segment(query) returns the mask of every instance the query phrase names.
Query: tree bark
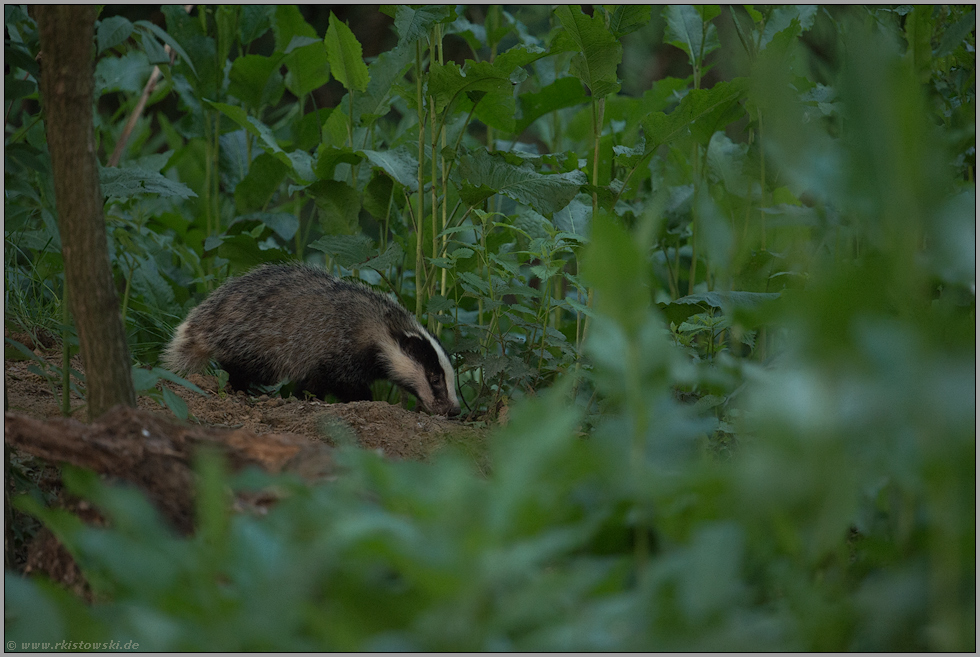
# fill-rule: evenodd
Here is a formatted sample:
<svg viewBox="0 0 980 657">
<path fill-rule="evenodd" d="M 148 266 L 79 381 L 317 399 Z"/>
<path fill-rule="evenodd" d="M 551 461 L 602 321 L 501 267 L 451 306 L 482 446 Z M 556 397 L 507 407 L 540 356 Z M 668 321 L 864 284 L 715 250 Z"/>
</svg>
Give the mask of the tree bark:
<svg viewBox="0 0 980 657">
<path fill-rule="evenodd" d="M 94 64 L 93 53 L 94 22 L 98 12 L 94 6 L 37 5 L 33 12 L 40 29 L 42 106 L 53 173 L 58 220 L 69 300 L 79 338 L 81 355 L 85 368 L 89 419 L 96 419 L 116 404 L 135 407 L 136 401 L 130 372 L 131 363 L 109 259 L 93 129 Z"/>
</svg>

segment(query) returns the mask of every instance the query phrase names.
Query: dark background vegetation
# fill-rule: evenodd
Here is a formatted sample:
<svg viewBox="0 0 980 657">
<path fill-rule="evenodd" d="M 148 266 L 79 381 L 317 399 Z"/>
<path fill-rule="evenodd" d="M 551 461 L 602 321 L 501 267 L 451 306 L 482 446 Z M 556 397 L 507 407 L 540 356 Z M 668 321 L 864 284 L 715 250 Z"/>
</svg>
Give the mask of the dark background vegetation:
<svg viewBox="0 0 980 657">
<path fill-rule="evenodd" d="M 104 7 L 96 27 L 96 131 L 110 253 L 138 389 L 155 393 L 178 416 L 183 409 L 157 388 L 159 352 L 188 310 L 226 278 L 268 261 L 306 260 L 396 294 L 453 352 L 468 422 L 509 421 L 490 440 L 490 475 L 478 473 L 469 455 L 447 451 L 429 463 L 392 462 L 354 447 L 337 448 L 344 475 L 317 487 L 252 473 L 230 477 L 217 461 L 201 457 L 195 534 L 178 537 L 138 493 L 66 467 L 64 487 L 103 510 L 111 526 L 98 529 L 46 504 L 29 464 L 14 463 L 18 511 L 40 519 L 71 551 L 92 588 L 85 602 L 43 579 L 5 572 L 5 640 L 134 638 L 151 650 L 975 650 L 975 10 L 968 6 L 944 6 L 370 7 Z M 7 356 L 29 358 L 58 391 L 78 342 L 64 303 L 64 276 L 38 79 L 36 27 L 24 8 L 5 6 L 5 324 L 9 332 L 54 335 L 66 354 L 61 369 L 7 339 Z M 272 486 L 284 497 L 267 515 L 230 514 L 225 492 Z M 116 162 L 110 162 L 155 63 L 162 73 Z M 376 385 L 376 398 L 399 401 L 389 385 Z"/>
</svg>

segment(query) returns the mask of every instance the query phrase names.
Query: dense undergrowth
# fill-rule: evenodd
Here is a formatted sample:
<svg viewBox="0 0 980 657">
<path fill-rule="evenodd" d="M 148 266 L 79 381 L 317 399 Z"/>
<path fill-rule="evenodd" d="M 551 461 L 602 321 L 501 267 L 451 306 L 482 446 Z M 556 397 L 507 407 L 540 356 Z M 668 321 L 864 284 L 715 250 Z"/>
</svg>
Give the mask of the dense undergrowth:
<svg viewBox="0 0 980 657">
<path fill-rule="evenodd" d="M 223 490 L 271 483 L 255 473 L 228 479 L 212 459 L 201 459 L 198 532 L 176 538 L 139 496 L 68 469 L 64 484 L 106 511 L 113 528 L 97 530 L 25 496 L 17 506 L 40 517 L 70 549 L 92 585 L 96 603 L 87 605 L 45 581 L 6 573 L 5 638 L 16 641 L 130 639 L 149 649 L 532 650 L 975 650 L 975 15 L 972 7 L 629 7 L 485 9 L 390 6 L 395 38 L 366 63 L 355 32 L 331 13 L 316 30 L 296 7 L 164 7 L 161 25 L 104 14 L 97 28 L 97 126 L 110 246 L 132 352 L 140 365 L 153 366 L 175 323 L 224 278 L 269 260 L 303 259 L 390 290 L 438 332 L 456 357 L 462 397 L 477 418 L 514 402 L 509 424 L 492 441 L 492 474 L 484 479 L 462 455 L 446 454 L 430 464 L 394 463 L 351 447 L 341 448 L 346 476 L 314 488 L 276 479 L 290 494 L 265 517 L 228 514 Z M 62 315 L 60 246 L 37 88 L 37 30 L 22 8 L 7 6 L 6 23 L 5 320 L 8 328 L 73 336 Z M 155 64 L 162 74 L 114 163 L 110 161 Z M 321 107 L 327 82 L 340 102 Z M 374 10 L 349 15 L 353 29 Z"/>
</svg>

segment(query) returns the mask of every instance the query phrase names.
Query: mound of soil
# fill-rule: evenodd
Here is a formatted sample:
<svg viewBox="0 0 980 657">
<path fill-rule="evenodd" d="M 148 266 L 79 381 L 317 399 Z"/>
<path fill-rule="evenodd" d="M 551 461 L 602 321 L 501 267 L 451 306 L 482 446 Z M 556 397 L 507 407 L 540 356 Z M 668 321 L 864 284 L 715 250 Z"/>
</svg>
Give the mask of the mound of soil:
<svg viewBox="0 0 980 657">
<path fill-rule="evenodd" d="M 191 420 L 182 422 L 151 396 L 139 396 L 137 410 L 118 407 L 89 425 L 84 400 L 71 392 L 71 418 L 61 417 L 61 382 L 53 382 L 38 372 L 51 371 L 33 360 L 5 360 L 5 442 L 11 449 L 9 458 L 22 480 L 26 474 L 50 501 L 97 525 L 103 520 L 85 501 L 72 498 L 61 489 L 57 463 L 66 462 L 85 467 L 111 478 L 128 481 L 143 490 L 179 532 L 192 532 L 193 454 L 199 445 L 207 442 L 221 449 L 233 471 L 253 464 L 272 472 L 291 472 L 311 481 L 338 474 L 331 455 L 336 444 L 352 441 L 394 459 L 426 460 L 450 445 L 472 455 L 478 468 L 486 474 L 486 429 L 450 419 L 414 412 L 383 402 L 359 402 L 339 404 L 264 396 L 253 397 L 220 389 L 215 376 L 190 375 L 189 380 L 207 393 L 203 394 L 169 382 L 160 383 L 187 403 Z M 40 571 L 86 598 L 89 590 L 72 558 L 47 530 L 40 530 L 32 539 L 13 545 L 10 532 L 5 537 L 7 565 L 23 572 Z M 58 356 L 46 350 L 46 345 L 19 340 L 52 365 L 61 365 Z M 274 499 L 258 499 L 236 499 L 236 510 L 276 503 Z M 8 525 L 28 524 L 37 522 L 19 513 L 7 517 Z M 77 355 L 70 364 L 76 371 L 84 371 Z M 7 477 L 7 493 L 13 491 L 13 477 Z"/>
</svg>

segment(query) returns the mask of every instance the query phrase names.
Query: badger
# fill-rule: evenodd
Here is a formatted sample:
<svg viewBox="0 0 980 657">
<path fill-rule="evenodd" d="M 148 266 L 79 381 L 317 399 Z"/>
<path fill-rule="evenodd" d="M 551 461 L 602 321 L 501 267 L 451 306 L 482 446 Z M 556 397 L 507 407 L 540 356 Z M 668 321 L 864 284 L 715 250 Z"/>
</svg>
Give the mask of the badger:
<svg viewBox="0 0 980 657">
<path fill-rule="evenodd" d="M 242 276 L 228 280 L 197 306 L 177 329 L 163 356 L 164 363 L 173 371 L 182 373 L 200 371 L 213 358 L 228 374 L 232 388 L 246 391 L 252 384 L 269 385 L 290 378 L 297 388 L 321 398 L 328 392 L 343 402 L 371 400 L 370 384 L 376 380 L 387 379 L 414 395 L 431 414 L 455 416 L 460 412 L 453 369 L 443 345 L 423 328 L 416 318 L 394 300 L 362 284 L 342 280 L 313 265 L 264 265 Z"/>
</svg>

